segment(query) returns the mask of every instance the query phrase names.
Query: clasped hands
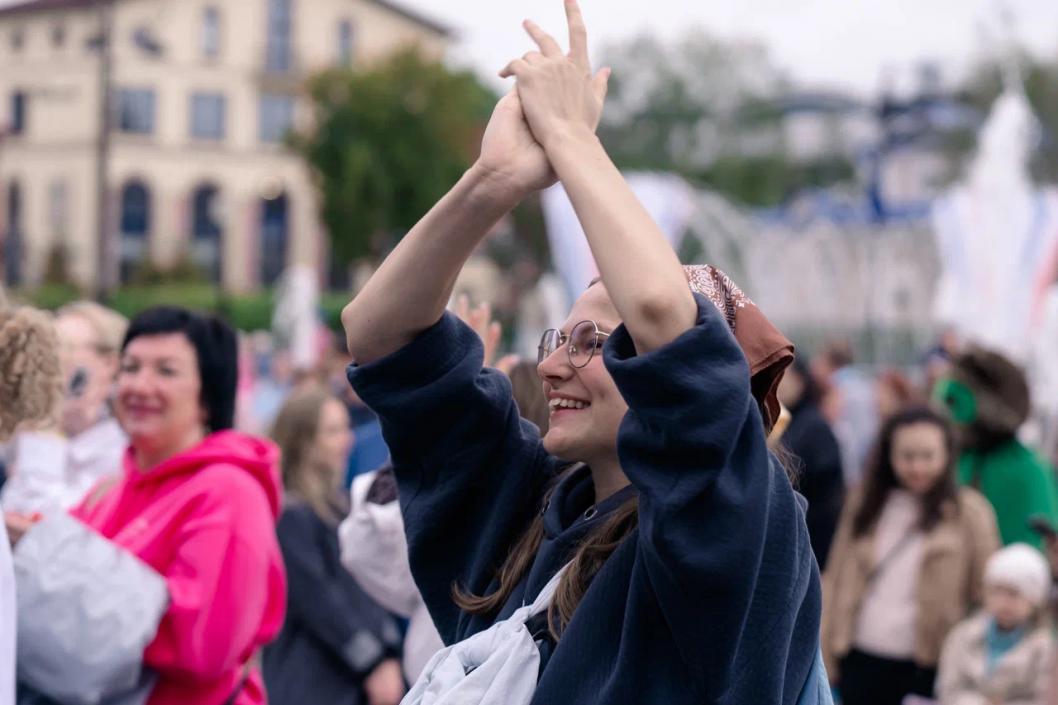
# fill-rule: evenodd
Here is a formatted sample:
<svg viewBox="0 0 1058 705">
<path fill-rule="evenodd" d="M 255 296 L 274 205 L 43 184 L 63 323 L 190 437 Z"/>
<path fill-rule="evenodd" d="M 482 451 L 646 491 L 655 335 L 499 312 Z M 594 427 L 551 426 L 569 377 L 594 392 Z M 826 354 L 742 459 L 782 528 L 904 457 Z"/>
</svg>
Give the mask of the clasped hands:
<svg viewBox="0 0 1058 705">
<path fill-rule="evenodd" d="M 498 103 L 484 134 L 478 166 L 520 192 L 527 193 L 547 187 L 557 180 L 550 155 L 580 140 L 593 140 L 602 113 L 610 71 L 606 67 L 593 74 L 588 54 L 587 33 L 581 10 L 576 0 L 565 0 L 569 37 L 569 51 L 564 53 L 556 40 L 532 21 L 526 20 L 522 25 L 538 48 L 514 60 L 498 73 L 503 78 L 516 78 L 515 86 Z"/>
</svg>

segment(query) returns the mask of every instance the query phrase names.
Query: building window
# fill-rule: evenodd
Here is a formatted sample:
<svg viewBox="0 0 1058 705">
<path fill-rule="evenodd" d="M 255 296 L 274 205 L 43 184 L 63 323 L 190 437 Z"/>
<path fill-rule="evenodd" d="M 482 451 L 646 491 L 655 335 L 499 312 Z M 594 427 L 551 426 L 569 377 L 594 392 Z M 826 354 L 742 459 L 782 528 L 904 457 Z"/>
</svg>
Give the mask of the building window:
<svg viewBox="0 0 1058 705">
<path fill-rule="evenodd" d="M 10 37 L 10 44 L 12 52 L 16 53 L 21 52 L 25 44 L 25 33 L 23 28 L 19 27 L 12 30 Z"/>
<path fill-rule="evenodd" d="M 203 56 L 208 59 L 216 58 L 220 52 L 220 17 L 219 10 L 215 7 L 211 6 L 204 9 L 202 20 L 201 35 L 201 48 Z"/>
<path fill-rule="evenodd" d="M 292 66 L 291 17 L 291 0 L 268 0 L 268 16 L 266 58 L 266 70 L 283 73 L 290 71 Z"/>
<path fill-rule="evenodd" d="M 287 133 L 292 129 L 294 123 L 295 97 L 286 95 L 265 94 L 260 97 L 259 110 L 259 137 L 262 142 L 271 143 L 277 143 L 282 141 Z"/>
<path fill-rule="evenodd" d="M 55 243 L 62 243 L 67 239 L 69 219 L 68 198 L 68 186 L 66 181 L 60 178 L 51 182 L 48 191 L 48 211 L 50 230 L 50 234 Z"/>
<path fill-rule="evenodd" d="M 194 93 L 191 97 L 191 136 L 197 139 L 220 140 L 225 137 L 225 123 L 226 103 L 224 95 L 211 93 Z"/>
<path fill-rule="evenodd" d="M 52 46 L 57 49 L 61 48 L 65 45 L 66 39 L 66 30 L 64 25 L 61 24 L 57 24 L 52 27 L 51 38 Z"/>
<path fill-rule="evenodd" d="M 220 283 L 222 270 L 222 233 L 221 216 L 219 212 L 220 195 L 216 186 L 205 184 L 195 189 L 192 199 L 192 244 L 191 257 L 196 266 L 208 276 L 213 283 Z"/>
<path fill-rule="evenodd" d="M 6 217 L 6 225 L 2 251 L 3 255 L 5 283 L 9 286 L 18 286 L 22 284 L 23 238 L 21 219 L 22 205 L 22 196 L 19 182 L 11 182 L 8 187 Z"/>
<path fill-rule="evenodd" d="M 338 28 L 338 37 L 337 54 L 339 66 L 347 66 L 351 64 L 353 60 L 354 50 L 354 29 L 351 20 L 345 19 L 340 22 Z"/>
<path fill-rule="evenodd" d="M 28 97 L 26 93 L 22 91 L 15 91 L 11 96 L 11 109 L 9 130 L 11 134 L 16 135 L 24 133 L 27 128 L 27 107 Z"/>
<path fill-rule="evenodd" d="M 121 195 L 120 231 L 121 235 L 120 252 L 120 274 L 122 283 L 129 282 L 137 269 L 145 260 L 148 250 L 148 242 L 151 223 L 151 205 L 149 188 L 141 181 L 132 181 L 124 185 Z"/>
<path fill-rule="evenodd" d="M 117 96 L 118 106 L 117 125 L 119 130 L 124 133 L 149 135 L 154 133 L 155 113 L 155 92 L 150 89 L 119 89 Z"/>
<path fill-rule="evenodd" d="M 269 286 L 274 285 L 285 269 L 288 240 L 288 198 L 283 192 L 275 197 L 263 199 L 262 204 L 260 243 L 261 243 L 260 276 L 262 285 Z"/>
</svg>

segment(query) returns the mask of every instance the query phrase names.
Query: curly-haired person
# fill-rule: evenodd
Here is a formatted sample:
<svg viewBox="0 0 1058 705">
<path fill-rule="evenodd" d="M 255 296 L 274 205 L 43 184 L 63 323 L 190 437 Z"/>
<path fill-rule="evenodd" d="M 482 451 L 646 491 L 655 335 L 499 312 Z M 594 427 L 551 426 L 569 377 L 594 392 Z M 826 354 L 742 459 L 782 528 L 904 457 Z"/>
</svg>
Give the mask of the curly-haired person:
<svg viewBox="0 0 1058 705">
<path fill-rule="evenodd" d="M 62 395 L 62 388 L 56 332 L 48 315 L 30 308 L 7 306 L 0 289 L 0 440 L 6 440 L 18 426 L 29 424 L 47 425 L 55 420 Z M 0 522 L 0 702 L 14 702 L 15 680 L 14 675 L 15 598 L 12 560 L 6 528 Z"/>
</svg>

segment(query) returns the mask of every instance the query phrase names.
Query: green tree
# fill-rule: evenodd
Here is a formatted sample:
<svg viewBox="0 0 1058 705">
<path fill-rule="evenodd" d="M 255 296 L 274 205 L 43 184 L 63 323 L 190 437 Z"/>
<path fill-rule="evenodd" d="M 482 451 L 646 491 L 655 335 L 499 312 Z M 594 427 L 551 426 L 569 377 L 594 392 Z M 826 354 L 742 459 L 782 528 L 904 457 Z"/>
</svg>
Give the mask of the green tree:
<svg viewBox="0 0 1058 705">
<path fill-rule="evenodd" d="M 383 254 L 452 186 L 476 155 L 484 125 L 497 98 L 470 73 L 454 71 L 426 58 L 414 48 L 398 52 L 384 61 L 358 68 L 329 70 L 310 81 L 309 92 L 314 111 L 313 131 L 291 137 L 292 145 L 303 155 L 314 172 L 321 197 L 322 218 L 329 231 L 334 255 L 342 263 Z"/>
<path fill-rule="evenodd" d="M 604 49 L 604 64 L 614 67 L 600 135 L 618 163 L 631 168 L 663 168 L 686 172 L 700 170 L 726 151 L 737 148 L 737 142 L 749 133 L 774 126 L 778 116 L 762 108 L 779 95 L 786 83 L 761 44 L 750 42 L 721 40 L 695 28 L 674 41 L 665 41 L 648 34 Z M 740 115 L 749 105 L 758 108 Z"/>
<path fill-rule="evenodd" d="M 647 34 L 604 49 L 604 64 L 614 67 L 607 103 L 599 133 L 618 166 L 627 169 L 649 169 L 676 172 L 696 183 L 706 185 L 743 204 L 755 206 L 775 205 L 800 188 L 853 181 L 854 165 L 836 151 L 816 162 L 794 162 L 787 157 L 780 100 L 790 89 L 790 83 L 772 61 L 765 47 L 756 42 L 720 39 L 693 28 L 672 43 Z"/>
</svg>

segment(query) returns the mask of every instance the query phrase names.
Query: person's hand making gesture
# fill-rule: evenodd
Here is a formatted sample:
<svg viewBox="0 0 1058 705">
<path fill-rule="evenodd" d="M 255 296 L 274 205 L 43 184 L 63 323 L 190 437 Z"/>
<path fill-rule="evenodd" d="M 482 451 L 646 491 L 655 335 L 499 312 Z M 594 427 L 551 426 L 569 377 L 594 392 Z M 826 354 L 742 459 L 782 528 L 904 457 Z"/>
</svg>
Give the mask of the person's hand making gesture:
<svg viewBox="0 0 1058 705">
<path fill-rule="evenodd" d="M 525 196 L 548 187 L 557 180 L 543 149 L 533 136 L 525 119 L 521 102 L 517 90 L 511 89 L 496 105 L 484 132 L 480 154 L 476 165 L 505 189 L 515 194 L 515 200 L 519 201 Z"/>
<path fill-rule="evenodd" d="M 499 76 L 516 78 L 516 89 L 528 126 L 566 192 L 586 236 L 603 283 L 641 355 L 674 340 L 694 324 L 698 306 L 689 291 L 681 264 L 662 232 L 625 181 L 595 133 L 604 104 L 610 72 L 605 68 L 593 74 L 588 54 L 586 26 L 577 0 L 565 0 L 569 37 L 569 52 L 565 53 L 554 38 L 529 19 L 523 26 L 538 48 L 507 64 Z"/>
<path fill-rule="evenodd" d="M 392 353 L 437 322 L 447 304 L 459 272 L 470 255 L 500 219 L 531 194 L 549 186 L 562 176 L 567 192 L 571 192 L 570 164 L 586 182 L 598 177 L 591 167 L 601 156 L 585 154 L 583 147 L 594 139 L 606 91 L 607 69 L 592 78 L 587 52 L 587 37 L 577 4 L 567 3 L 570 30 L 571 54 L 563 55 L 556 42 L 533 24 L 525 25 L 541 49 L 514 63 L 506 75 L 518 75 L 517 85 L 499 101 L 484 132 L 479 158 L 445 196 L 407 234 L 353 301 L 343 309 L 342 319 L 351 355 L 361 365 Z M 582 143 L 566 152 L 546 142 L 568 130 Z M 613 197 L 612 180 L 621 176 L 616 171 L 598 181 L 597 187 Z M 623 225 L 642 231 L 644 212 Z M 626 206 L 609 216 L 610 220 L 630 217 Z M 623 198 L 632 196 L 625 186 L 617 184 Z M 607 221 L 598 230 L 613 229 Z"/>
<path fill-rule="evenodd" d="M 550 149 L 555 141 L 567 136 L 593 135 L 599 123 L 606 94 L 610 70 L 605 68 L 593 75 L 588 53 L 587 33 L 582 13 L 576 0 L 566 0 L 565 4 L 569 33 L 569 53 L 564 53 L 556 40 L 532 21 L 527 19 L 522 25 L 538 47 L 539 51 L 531 51 L 509 63 L 500 73 L 501 77 L 515 77 L 517 81 L 516 90 L 533 136 L 545 150 Z"/>
<path fill-rule="evenodd" d="M 493 319 L 492 314 L 491 303 L 483 302 L 472 308 L 468 297 L 463 294 L 456 298 L 452 312 L 474 330 L 482 341 L 484 348 L 483 366 L 495 368 L 509 376 L 520 360 L 519 355 L 509 354 L 498 357 L 503 329 L 499 321 Z"/>
</svg>

